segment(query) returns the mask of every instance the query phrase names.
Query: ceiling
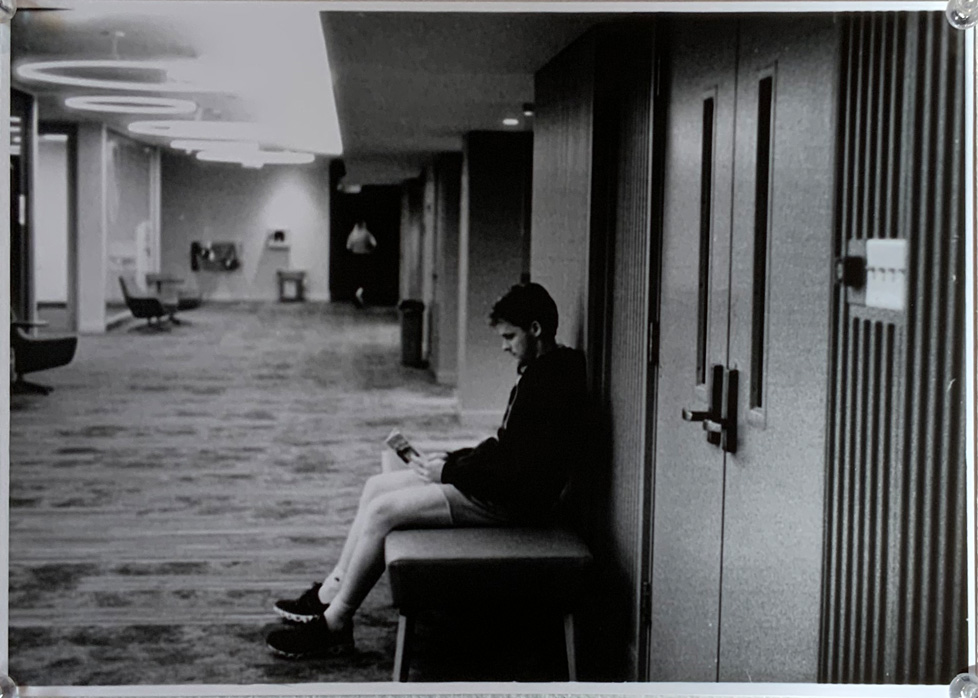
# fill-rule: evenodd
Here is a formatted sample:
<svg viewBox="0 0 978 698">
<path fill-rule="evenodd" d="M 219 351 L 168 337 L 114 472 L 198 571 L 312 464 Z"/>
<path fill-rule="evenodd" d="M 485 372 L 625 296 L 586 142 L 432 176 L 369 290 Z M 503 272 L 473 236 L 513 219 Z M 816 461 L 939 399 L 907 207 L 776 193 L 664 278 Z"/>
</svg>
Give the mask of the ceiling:
<svg viewBox="0 0 978 698">
<path fill-rule="evenodd" d="M 462 133 L 477 130 L 502 130 L 504 117 L 519 118 L 517 129 L 532 128 L 532 120 L 523 116 L 522 104 L 534 102 L 533 74 L 598 20 L 595 15 L 447 13 L 382 13 L 336 12 L 321 14 L 330 65 L 334 73 L 334 89 L 344 142 L 347 180 L 357 182 L 414 177 L 431 153 L 461 150 Z"/>
<path fill-rule="evenodd" d="M 548 60 L 604 16 L 594 14 L 325 12 L 305 3 L 225 2 L 154 2 L 100 3 L 88 0 L 72 10 L 18 10 L 12 25 L 12 83 L 37 96 L 42 121 L 101 121 L 124 133 L 132 121 L 149 120 L 236 123 L 264 149 L 289 149 L 315 154 L 320 159 L 341 154 L 347 169 L 346 184 L 394 183 L 417 175 L 434 153 L 461 150 L 462 135 L 470 130 L 532 129 L 532 118 L 522 116 L 522 103 L 533 102 L 533 76 Z M 77 78 L 152 83 L 142 91 L 55 85 L 25 79 L 18 71 L 27 62 L 72 59 L 113 59 L 127 61 L 166 61 L 169 73 L 128 68 L 81 68 L 57 70 L 57 74 Z M 193 113 L 180 116 L 138 116 L 77 111 L 64 106 L 66 96 L 131 95 L 191 99 L 198 105 Z M 169 147 L 171 137 L 129 134 L 143 142 Z M 503 118 L 518 118 L 515 126 L 503 126 Z"/>
</svg>

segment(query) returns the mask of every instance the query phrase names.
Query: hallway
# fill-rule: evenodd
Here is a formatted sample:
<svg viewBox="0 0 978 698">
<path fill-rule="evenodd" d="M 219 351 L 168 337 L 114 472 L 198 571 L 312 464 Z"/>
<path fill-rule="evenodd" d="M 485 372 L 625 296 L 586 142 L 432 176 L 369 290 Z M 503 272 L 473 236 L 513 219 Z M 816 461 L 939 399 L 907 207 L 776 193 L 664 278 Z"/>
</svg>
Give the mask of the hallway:
<svg viewBox="0 0 978 698">
<path fill-rule="evenodd" d="M 355 310 L 342 304 L 238 304 L 210 305 L 185 316 L 189 323 L 167 332 L 142 332 L 125 325 L 102 336 L 83 336 L 74 362 L 37 378 L 56 388 L 50 396 L 13 396 L 11 410 L 10 674 L 22 685 L 45 685 L 389 681 L 397 618 L 384 577 L 357 616 L 355 658 L 295 663 L 274 658 L 264 648 L 263 633 L 276 620 L 269 607 L 274 599 L 299 592 L 324 573 L 338 554 L 364 479 L 378 470 L 383 440 L 395 424 L 416 440 L 474 441 L 484 434 L 459 426 L 452 390 L 436 385 L 426 372 L 399 366 L 399 325 L 392 309 Z M 414 680 L 555 680 L 545 647 L 553 647 L 560 667 L 559 626 L 551 642 L 530 629 L 504 657 L 484 658 L 495 634 L 469 622 L 434 618 L 434 633 L 421 626 Z"/>
</svg>

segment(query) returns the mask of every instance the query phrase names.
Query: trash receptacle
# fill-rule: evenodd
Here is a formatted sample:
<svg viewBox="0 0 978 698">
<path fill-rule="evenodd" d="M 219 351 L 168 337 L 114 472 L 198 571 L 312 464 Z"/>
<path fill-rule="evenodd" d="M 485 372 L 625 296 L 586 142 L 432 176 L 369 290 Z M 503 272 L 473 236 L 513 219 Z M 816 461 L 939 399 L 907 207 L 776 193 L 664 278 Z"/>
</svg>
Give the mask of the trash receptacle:
<svg viewBox="0 0 978 698">
<path fill-rule="evenodd" d="M 419 367 L 423 366 L 422 355 L 422 340 L 424 303 L 418 300 L 408 299 L 401 301 L 398 307 L 401 312 L 401 338 L 402 364 L 406 366 Z"/>
<path fill-rule="evenodd" d="M 278 270 L 277 274 L 278 278 L 279 296 L 279 302 L 303 302 L 305 299 L 305 270 Z"/>
</svg>

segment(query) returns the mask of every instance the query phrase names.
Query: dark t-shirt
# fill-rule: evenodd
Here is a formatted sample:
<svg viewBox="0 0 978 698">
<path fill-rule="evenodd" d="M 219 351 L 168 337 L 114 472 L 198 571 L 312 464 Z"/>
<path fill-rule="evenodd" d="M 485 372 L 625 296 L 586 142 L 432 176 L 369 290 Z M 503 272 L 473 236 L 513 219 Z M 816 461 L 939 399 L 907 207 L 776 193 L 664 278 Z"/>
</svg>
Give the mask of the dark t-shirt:
<svg viewBox="0 0 978 698">
<path fill-rule="evenodd" d="M 464 449 L 450 453 L 442 470 L 442 482 L 451 484 L 468 496 L 500 506 L 520 520 L 542 520 L 549 517 L 571 473 L 584 452 L 585 441 L 586 365 L 583 352 L 566 347 L 558 347 L 529 363 L 511 392 L 506 416 L 495 438 L 488 438 L 473 449 Z"/>
</svg>

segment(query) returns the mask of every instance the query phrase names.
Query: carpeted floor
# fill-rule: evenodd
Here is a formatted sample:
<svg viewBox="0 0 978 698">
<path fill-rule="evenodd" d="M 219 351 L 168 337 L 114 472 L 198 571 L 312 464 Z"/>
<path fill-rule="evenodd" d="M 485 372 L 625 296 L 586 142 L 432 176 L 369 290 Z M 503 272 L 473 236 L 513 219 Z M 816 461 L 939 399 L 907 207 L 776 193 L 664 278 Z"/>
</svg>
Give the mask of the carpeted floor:
<svg viewBox="0 0 978 698">
<path fill-rule="evenodd" d="M 288 682 L 389 681 L 397 623 L 385 577 L 357 615 L 357 653 L 352 659 L 290 662 L 269 655 L 262 636 L 276 621 L 269 607 L 275 598 L 300 592 L 327 571 L 338 554 L 365 478 L 378 471 L 383 439 L 394 425 L 418 440 L 475 441 L 485 433 L 458 425 L 452 390 L 435 385 L 426 371 L 399 366 L 399 331 L 395 311 L 324 304 L 231 304 L 206 306 L 184 316 L 191 322 L 167 332 L 146 332 L 133 323 L 99 337 L 83 336 L 71 365 L 31 377 L 56 388 L 52 395 L 11 397 L 10 674 L 21 685 L 239 684 Z M 421 620 L 411 680 L 562 681 L 561 629 L 558 619 L 506 617 L 505 609 L 483 609 L 479 618 L 433 617 Z"/>
</svg>

